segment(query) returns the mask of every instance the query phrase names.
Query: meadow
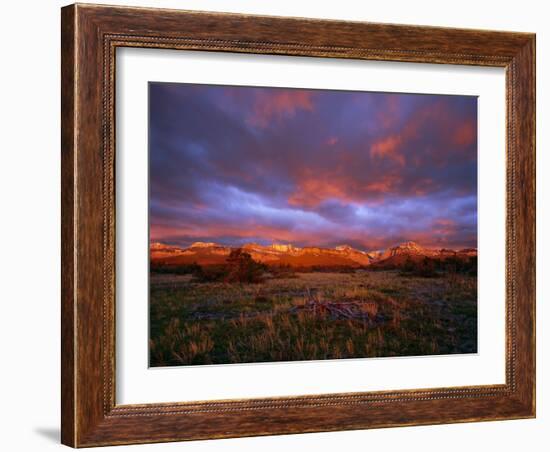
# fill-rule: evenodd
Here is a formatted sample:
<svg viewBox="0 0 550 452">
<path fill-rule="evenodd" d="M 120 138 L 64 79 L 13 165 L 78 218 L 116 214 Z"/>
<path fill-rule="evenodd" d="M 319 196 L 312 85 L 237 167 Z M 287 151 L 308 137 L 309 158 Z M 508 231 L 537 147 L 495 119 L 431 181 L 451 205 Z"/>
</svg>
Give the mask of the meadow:
<svg viewBox="0 0 550 452">
<path fill-rule="evenodd" d="M 224 282 L 201 280 L 190 274 L 152 273 L 150 280 L 150 366 L 169 366 L 379 357 L 477 353 L 477 276 L 460 273 L 445 273 L 433 278 L 408 275 L 396 270 L 373 271 L 359 269 L 346 272 L 300 272 L 267 276 L 257 283 Z"/>
</svg>

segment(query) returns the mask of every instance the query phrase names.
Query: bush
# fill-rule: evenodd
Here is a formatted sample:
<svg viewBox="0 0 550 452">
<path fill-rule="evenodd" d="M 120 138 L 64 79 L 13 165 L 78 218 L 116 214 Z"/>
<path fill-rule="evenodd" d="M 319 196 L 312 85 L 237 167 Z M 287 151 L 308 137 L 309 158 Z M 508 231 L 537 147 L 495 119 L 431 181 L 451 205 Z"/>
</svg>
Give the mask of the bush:
<svg viewBox="0 0 550 452">
<path fill-rule="evenodd" d="M 446 274 L 462 274 L 472 276 L 477 276 L 477 257 L 473 256 L 466 259 L 454 256 L 450 256 L 442 260 L 426 257 L 422 260 L 416 261 L 408 257 L 401 267 L 401 276 L 433 277 L 442 276 Z"/>
<path fill-rule="evenodd" d="M 227 265 L 216 265 L 198 266 L 198 268 L 193 274 L 196 279 L 200 282 L 217 282 L 224 281 L 228 273 Z"/>
<path fill-rule="evenodd" d="M 472 276 L 477 275 L 477 256 L 472 256 L 467 259 L 461 259 L 457 257 L 449 257 L 441 262 L 441 270 L 447 273 L 453 273 L 466 274 Z"/>
<path fill-rule="evenodd" d="M 160 262 L 151 262 L 150 267 L 150 272 L 160 274 L 177 274 L 181 275 L 188 274 L 194 274 L 202 268 L 196 263 L 177 265 L 168 265 L 162 261 Z"/>
<path fill-rule="evenodd" d="M 267 268 L 265 265 L 252 259 L 251 255 L 240 249 L 241 248 L 232 250 L 226 261 L 227 262 L 228 272 L 225 278 L 225 282 L 254 283 L 258 283 L 263 281 L 263 276 Z"/>
<path fill-rule="evenodd" d="M 437 269 L 436 261 L 427 257 L 420 261 L 415 261 L 408 256 L 407 259 L 403 265 L 401 269 L 401 275 L 406 276 L 413 276 L 430 278 L 439 276 Z"/>
<path fill-rule="evenodd" d="M 273 276 L 271 277 L 277 279 L 292 278 L 297 278 L 296 274 L 293 268 L 288 264 L 281 264 L 277 265 L 273 265 L 269 266 L 269 273 Z"/>
<path fill-rule="evenodd" d="M 198 281 L 203 282 L 218 282 L 241 283 L 258 283 L 263 281 L 263 276 L 267 268 L 264 264 L 253 260 L 250 254 L 245 252 L 241 248 L 232 250 L 225 263 L 226 264 L 216 265 L 199 266 L 193 274 Z"/>
</svg>

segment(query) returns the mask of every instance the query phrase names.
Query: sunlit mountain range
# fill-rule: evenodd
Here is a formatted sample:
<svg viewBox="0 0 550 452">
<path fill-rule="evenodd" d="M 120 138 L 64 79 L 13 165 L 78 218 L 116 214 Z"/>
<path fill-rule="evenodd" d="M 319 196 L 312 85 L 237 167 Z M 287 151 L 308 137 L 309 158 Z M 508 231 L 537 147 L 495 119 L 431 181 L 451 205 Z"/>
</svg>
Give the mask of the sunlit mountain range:
<svg viewBox="0 0 550 452">
<path fill-rule="evenodd" d="M 254 243 L 245 244 L 240 248 L 249 253 L 254 260 L 269 265 L 289 265 L 293 267 L 334 266 L 345 267 L 361 267 L 372 266 L 385 267 L 398 266 L 408 260 L 418 261 L 427 257 L 434 259 L 445 259 L 451 257 L 466 259 L 477 255 L 477 249 L 471 248 L 456 250 L 442 248 L 438 249 L 426 248 L 414 242 L 405 242 L 383 250 L 368 251 L 359 250 L 347 245 L 342 245 L 332 248 L 310 247 L 296 247 L 291 244 L 273 244 L 265 246 Z M 152 262 L 168 265 L 185 265 L 195 263 L 201 265 L 211 265 L 224 263 L 233 248 L 212 242 L 196 242 L 186 248 L 179 247 L 156 242 L 152 242 L 150 246 L 150 257 Z"/>
</svg>

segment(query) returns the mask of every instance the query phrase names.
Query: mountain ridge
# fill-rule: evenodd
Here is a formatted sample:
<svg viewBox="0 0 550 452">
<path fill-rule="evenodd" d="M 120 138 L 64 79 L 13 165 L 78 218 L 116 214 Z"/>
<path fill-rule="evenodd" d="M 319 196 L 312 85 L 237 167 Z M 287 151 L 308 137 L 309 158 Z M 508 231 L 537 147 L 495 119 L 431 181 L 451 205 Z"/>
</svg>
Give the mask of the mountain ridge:
<svg viewBox="0 0 550 452">
<path fill-rule="evenodd" d="M 373 266 L 379 268 L 392 267 L 401 265 L 408 260 L 418 261 L 425 258 L 440 259 L 455 257 L 463 260 L 477 255 L 477 248 L 467 248 L 456 250 L 445 248 L 436 249 L 423 247 L 412 241 L 407 241 L 381 251 L 366 251 L 357 249 L 345 244 L 333 248 L 317 247 L 296 247 L 290 243 L 284 244 L 275 243 L 270 245 L 262 245 L 255 243 L 248 243 L 238 247 L 232 247 L 210 242 L 195 242 L 186 248 L 166 244 L 159 242 L 150 242 L 150 255 L 152 262 L 175 266 L 195 263 L 201 265 L 223 264 L 233 249 L 240 248 L 249 253 L 254 260 L 269 265 L 288 265 L 294 267 L 332 266 L 355 267 Z"/>
</svg>

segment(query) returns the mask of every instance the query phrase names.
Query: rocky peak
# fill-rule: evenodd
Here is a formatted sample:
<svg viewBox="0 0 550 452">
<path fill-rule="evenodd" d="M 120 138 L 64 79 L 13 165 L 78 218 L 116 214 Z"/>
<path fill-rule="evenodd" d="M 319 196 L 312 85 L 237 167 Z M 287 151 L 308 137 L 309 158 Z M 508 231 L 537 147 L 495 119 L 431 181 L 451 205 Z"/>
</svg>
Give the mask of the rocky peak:
<svg viewBox="0 0 550 452">
<path fill-rule="evenodd" d="M 407 241 L 396 246 L 389 248 L 383 253 L 382 257 L 385 258 L 401 254 L 422 254 L 425 250 L 416 243 L 412 241 Z"/>
<path fill-rule="evenodd" d="M 344 251 L 348 252 L 353 250 L 353 248 L 351 246 L 347 245 L 340 245 L 335 247 L 335 249 L 338 251 Z"/>
<path fill-rule="evenodd" d="M 273 244 L 272 243 L 271 248 L 277 251 L 284 252 L 288 252 L 294 250 L 294 246 L 291 244 Z"/>
<path fill-rule="evenodd" d="M 214 247 L 217 245 L 213 242 L 195 242 L 191 244 L 190 248 L 207 248 Z"/>
<path fill-rule="evenodd" d="M 395 248 L 397 249 L 406 250 L 414 250 L 418 251 L 422 250 L 422 246 L 421 248 L 417 243 L 412 241 L 408 241 L 396 246 Z"/>
</svg>

